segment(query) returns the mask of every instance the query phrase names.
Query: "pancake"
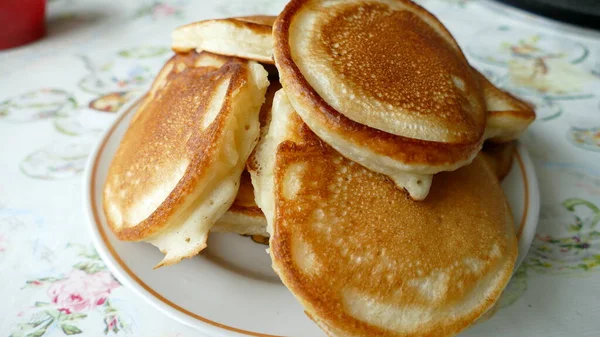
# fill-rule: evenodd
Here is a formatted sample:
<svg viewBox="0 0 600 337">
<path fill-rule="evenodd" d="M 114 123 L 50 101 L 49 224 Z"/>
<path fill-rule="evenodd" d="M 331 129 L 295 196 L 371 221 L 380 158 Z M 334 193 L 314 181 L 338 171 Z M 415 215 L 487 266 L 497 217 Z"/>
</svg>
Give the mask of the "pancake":
<svg viewBox="0 0 600 337">
<path fill-rule="evenodd" d="M 385 336 L 452 336 L 469 326 L 495 303 L 509 280 L 517 254 L 517 245 L 512 216 L 496 176 L 479 156 L 471 164 L 453 172 L 444 172 L 435 176 L 430 194 L 425 201 L 413 201 L 384 176 L 373 172 L 347 159 L 317 137 L 296 114 L 281 90 L 275 97 L 272 119 L 267 136 L 261 139 L 251 160 L 250 170 L 258 204 L 267 216 L 273 267 L 283 282 L 304 307 L 308 315 L 332 336 L 342 337 Z"/>
<path fill-rule="evenodd" d="M 486 108 L 488 112 L 487 123 L 485 134 L 485 138 L 492 142 L 501 143 L 517 139 L 529 126 L 535 119 L 536 115 L 533 106 L 521 100 L 509 93 L 496 87 L 483 75 L 474 69 L 476 75 L 479 79 L 483 91 L 486 104 Z"/>
<path fill-rule="evenodd" d="M 272 52 L 272 27 L 275 17 L 271 16 L 250 16 L 244 17 L 209 20 L 197 22 L 182 26 L 174 30 L 172 34 L 172 49 L 176 52 L 188 52 L 193 50 L 206 51 L 222 55 L 239 57 L 273 65 Z"/>
<path fill-rule="evenodd" d="M 245 170 L 241 178 L 238 194 L 232 206 L 227 212 L 215 225 L 212 230 L 214 232 L 227 232 L 245 235 L 267 237 L 266 227 L 267 223 L 263 213 L 255 203 L 254 192 L 249 173 Z M 265 125 L 269 123 L 274 94 L 282 87 L 278 81 L 272 81 L 267 90 L 265 97 L 265 101 L 260 110 L 259 119 L 261 127 L 260 137 L 266 133 Z M 249 161 L 248 165 L 252 165 Z"/>
<path fill-rule="evenodd" d="M 268 84 L 266 71 L 257 62 L 215 55 L 206 52 L 194 53 L 175 55 L 165 65 L 156 78 L 149 92 L 140 105 L 111 163 L 104 188 L 104 209 L 109 226 L 119 239 L 129 241 L 147 241 L 158 247 L 166 256 L 157 266 L 170 265 L 197 254 L 206 247 L 206 238 L 212 226 L 227 210 L 235 199 L 244 166 L 258 139 L 260 126 L 258 117 Z"/>
<path fill-rule="evenodd" d="M 254 200 L 254 190 L 252 186 L 249 173 L 244 171 L 241 177 L 238 193 L 233 203 L 229 209 L 217 222 L 211 230 L 213 232 L 218 232 L 235 233 L 243 235 L 255 235 L 268 236 L 266 229 L 267 222 L 265 216 L 256 204 Z"/>
<path fill-rule="evenodd" d="M 294 108 L 308 126 L 323 140 L 346 157 L 372 170 L 390 177 L 399 187 L 405 188 L 413 199 L 422 200 L 427 196 L 433 173 L 454 170 L 471 162 L 482 146 L 486 120 L 485 102 L 477 79 L 453 37 L 435 17 L 421 7 L 408 0 L 292 0 L 274 23 L 274 56 L 282 84 Z"/>
<path fill-rule="evenodd" d="M 481 155 L 496 174 L 497 178 L 501 181 L 510 173 L 516 151 L 516 142 L 495 143 L 485 142 Z"/>
</svg>

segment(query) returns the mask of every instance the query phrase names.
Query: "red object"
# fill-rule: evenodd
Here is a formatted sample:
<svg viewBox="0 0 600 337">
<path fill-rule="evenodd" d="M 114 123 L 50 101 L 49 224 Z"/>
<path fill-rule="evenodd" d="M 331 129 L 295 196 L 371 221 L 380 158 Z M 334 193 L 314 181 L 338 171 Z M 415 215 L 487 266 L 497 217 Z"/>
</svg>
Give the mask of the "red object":
<svg viewBox="0 0 600 337">
<path fill-rule="evenodd" d="M 46 0 L 0 0 L 0 50 L 15 47 L 35 41 L 44 36 L 46 31 L 45 20 Z"/>
</svg>

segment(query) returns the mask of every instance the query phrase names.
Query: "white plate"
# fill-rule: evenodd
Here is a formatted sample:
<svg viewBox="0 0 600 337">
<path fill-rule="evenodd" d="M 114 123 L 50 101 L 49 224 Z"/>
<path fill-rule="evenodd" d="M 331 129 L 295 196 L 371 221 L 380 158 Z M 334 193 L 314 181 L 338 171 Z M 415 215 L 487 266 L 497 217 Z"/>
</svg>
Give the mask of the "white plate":
<svg viewBox="0 0 600 337">
<path fill-rule="evenodd" d="M 305 315 L 302 308 L 282 284 L 272 270 L 270 260 L 265 251 L 266 246 L 254 242 L 248 238 L 233 234 L 211 234 L 207 249 L 199 256 L 185 261 L 175 266 L 153 270 L 153 266 L 162 259 L 162 254 L 150 244 L 122 242 L 117 239 L 108 228 L 102 209 L 102 189 L 110 162 L 135 110 L 136 102 L 125 107 L 114 123 L 106 132 L 89 160 L 84 183 L 85 206 L 89 219 L 90 231 L 96 248 L 112 272 L 121 282 L 164 313 L 183 323 L 195 328 L 207 336 L 216 337 L 247 336 L 325 336 Z M 520 238 L 519 243 L 520 253 L 518 263 L 522 261 L 528 250 L 535 233 L 539 210 L 539 191 L 532 163 L 525 149 L 519 146 L 513 169 L 502 185 L 512 207 Z"/>
</svg>

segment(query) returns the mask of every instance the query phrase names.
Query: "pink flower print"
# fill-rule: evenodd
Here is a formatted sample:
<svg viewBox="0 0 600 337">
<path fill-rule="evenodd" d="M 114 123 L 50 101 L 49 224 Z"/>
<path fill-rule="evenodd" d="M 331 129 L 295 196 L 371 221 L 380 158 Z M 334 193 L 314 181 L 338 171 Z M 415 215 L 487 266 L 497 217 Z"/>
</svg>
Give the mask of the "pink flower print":
<svg viewBox="0 0 600 337">
<path fill-rule="evenodd" d="M 70 309 L 66 308 L 59 308 L 58 311 L 68 315 L 69 314 L 71 314 L 72 313 Z"/>
<path fill-rule="evenodd" d="M 109 272 L 103 271 L 92 274 L 76 269 L 71 272 L 68 277 L 53 283 L 48 290 L 48 294 L 52 302 L 59 308 L 58 310 L 67 314 L 81 312 L 85 312 L 97 306 L 104 304 L 112 290 L 119 287 L 119 283 L 115 280 Z"/>
<path fill-rule="evenodd" d="M 117 326 L 118 320 L 117 316 L 113 316 L 108 323 L 108 329 L 111 331 Z"/>
<path fill-rule="evenodd" d="M 544 242 L 548 242 L 552 240 L 552 237 L 548 235 L 540 235 L 538 234 L 537 236 L 539 240 L 543 241 Z"/>
<path fill-rule="evenodd" d="M 176 13 L 176 9 L 173 7 L 166 4 L 158 4 L 154 9 L 154 13 L 153 13 L 155 17 L 162 15 L 163 16 L 168 16 L 172 15 Z"/>
</svg>

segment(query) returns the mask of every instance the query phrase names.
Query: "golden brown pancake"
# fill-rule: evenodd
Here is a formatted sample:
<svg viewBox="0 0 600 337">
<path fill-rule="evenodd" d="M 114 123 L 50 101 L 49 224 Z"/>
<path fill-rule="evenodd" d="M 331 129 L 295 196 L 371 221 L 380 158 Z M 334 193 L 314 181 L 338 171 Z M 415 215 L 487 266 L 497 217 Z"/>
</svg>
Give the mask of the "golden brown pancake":
<svg viewBox="0 0 600 337">
<path fill-rule="evenodd" d="M 488 112 L 487 123 L 485 134 L 485 138 L 493 142 L 506 142 L 517 139 L 529 126 L 535 119 L 536 115 L 533 106 L 521 100 L 509 93 L 496 87 L 483 75 L 476 70 L 473 70 L 479 79 L 484 95 Z"/>
<path fill-rule="evenodd" d="M 209 20 L 197 22 L 179 27 L 172 34 L 172 49 L 177 52 L 187 52 L 193 50 L 203 50 L 222 55 L 234 56 L 257 61 L 268 64 L 273 64 L 272 53 L 272 27 L 275 17 L 261 15 L 254 16 Z"/>
<path fill-rule="evenodd" d="M 485 142 L 481 155 L 491 167 L 500 181 L 502 181 L 510 172 L 516 151 L 516 142 L 499 143 L 495 143 Z"/>
<path fill-rule="evenodd" d="M 486 120 L 485 102 L 477 79 L 453 37 L 436 18 L 421 7 L 408 0 L 360 0 L 338 1 L 314 0 L 292 0 L 275 22 L 273 33 L 275 38 L 274 53 L 282 84 L 293 106 L 304 121 L 319 137 L 346 157 L 374 171 L 387 175 L 400 187 L 407 189 L 412 198 L 420 200 L 427 196 L 433 174 L 443 171 L 456 169 L 471 162 L 482 146 Z"/>
<path fill-rule="evenodd" d="M 512 216 L 497 178 L 479 156 L 471 164 L 457 170 L 436 175 L 428 199 L 418 202 L 410 199 L 384 176 L 371 171 L 347 159 L 316 136 L 294 111 L 281 90 L 275 97 L 273 115 L 268 134 L 258 143 L 250 171 L 257 195 L 256 201 L 268 218 L 273 266 L 283 282 L 298 299 L 310 317 L 332 336 L 342 337 L 401 336 L 452 336 L 463 330 L 489 309 L 498 298 L 510 278 L 517 253 L 517 247 Z"/>
<path fill-rule="evenodd" d="M 183 258 L 193 256 L 206 247 L 206 238 L 211 227 L 228 209 L 236 196 L 244 166 L 259 137 L 259 112 L 268 85 L 267 72 L 257 62 L 220 56 L 205 52 L 195 53 L 175 55 L 165 65 L 155 80 L 151 89 L 140 105 L 111 163 L 104 189 L 104 210 L 110 227 L 119 239 L 129 241 L 147 241 L 158 247 L 166 256 L 159 266 L 177 263 Z"/>
</svg>

